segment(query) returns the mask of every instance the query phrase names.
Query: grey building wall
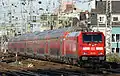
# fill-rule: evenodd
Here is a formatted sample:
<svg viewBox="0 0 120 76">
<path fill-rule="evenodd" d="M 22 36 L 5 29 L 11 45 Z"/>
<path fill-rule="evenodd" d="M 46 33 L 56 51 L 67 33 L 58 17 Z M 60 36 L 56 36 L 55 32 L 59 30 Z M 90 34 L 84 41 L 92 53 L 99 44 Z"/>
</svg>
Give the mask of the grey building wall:
<svg viewBox="0 0 120 76">
<path fill-rule="evenodd" d="M 91 12 L 91 25 L 96 26 L 97 24 L 97 14 L 105 14 L 106 12 L 106 1 L 96 1 L 95 8 L 96 6 L 96 9 L 92 9 Z M 120 14 L 120 6 L 119 8 L 120 4 L 120 1 L 112 1 L 112 14 Z M 113 22 L 113 24 L 112 22 L 113 26 L 119 25 L 120 23 L 120 22 L 118 23 L 114 22 L 116 23 Z M 105 26 L 102 24 L 100 24 L 100 26 Z"/>
</svg>

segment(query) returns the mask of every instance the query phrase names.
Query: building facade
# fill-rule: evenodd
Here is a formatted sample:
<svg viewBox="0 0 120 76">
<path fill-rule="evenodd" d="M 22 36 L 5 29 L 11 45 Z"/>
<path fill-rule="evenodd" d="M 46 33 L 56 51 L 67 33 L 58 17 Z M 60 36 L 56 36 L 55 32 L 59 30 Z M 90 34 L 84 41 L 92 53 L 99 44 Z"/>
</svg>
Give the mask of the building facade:
<svg viewBox="0 0 120 76">
<path fill-rule="evenodd" d="M 112 13 L 111 11 L 112 16 L 110 17 L 112 17 L 111 22 L 112 20 L 112 33 L 109 34 L 113 34 L 112 35 L 111 39 L 112 37 L 111 45 L 112 43 L 111 51 L 110 52 L 114 53 L 118 53 L 120 56 L 120 11 L 119 4 L 120 6 L 120 1 L 114 1 L 116 0 L 112 1 L 111 6 L 112 4 Z M 105 35 L 106 27 L 105 25 L 106 21 L 106 1 L 96 1 L 95 5 L 95 9 L 92 9 L 91 12 L 91 25 L 94 31 L 100 31 L 104 32 Z"/>
</svg>

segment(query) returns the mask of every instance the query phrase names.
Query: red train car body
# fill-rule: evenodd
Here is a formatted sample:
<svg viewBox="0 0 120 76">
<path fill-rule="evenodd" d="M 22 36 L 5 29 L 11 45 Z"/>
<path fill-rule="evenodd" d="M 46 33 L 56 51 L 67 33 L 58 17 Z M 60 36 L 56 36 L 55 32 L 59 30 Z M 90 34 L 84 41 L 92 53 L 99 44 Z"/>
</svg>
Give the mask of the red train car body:
<svg viewBox="0 0 120 76">
<path fill-rule="evenodd" d="M 93 61 L 95 60 L 100 61 L 104 61 L 105 59 L 105 41 L 104 34 L 101 32 L 69 32 L 68 30 L 64 29 L 57 29 L 59 30 L 54 30 L 42 32 L 39 32 L 26 34 L 12 38 L 9 40 L 8 44 L 8 48 L 9 52 L 14 53 L 18 52 L 19 54 L 24 55 L 35 57 L 39 58 L 44 59 L 54 60 L 55 59 L 59 61 L 72 63 L 76 62 L 89 61 Z"/>
</svg>

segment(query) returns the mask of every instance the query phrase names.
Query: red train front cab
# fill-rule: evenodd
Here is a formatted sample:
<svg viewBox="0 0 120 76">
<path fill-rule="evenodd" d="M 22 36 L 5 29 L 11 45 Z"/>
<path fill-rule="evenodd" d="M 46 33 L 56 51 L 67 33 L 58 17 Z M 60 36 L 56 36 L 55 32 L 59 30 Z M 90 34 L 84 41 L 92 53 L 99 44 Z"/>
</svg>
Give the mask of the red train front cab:
<svg viewBox="0 0 120 76">
<path fill-rule="evenodd" d="M 78 57 L 79 55 L 80 59 L 85 60 L 95 60 L 93 59 L 100 60 L 105 60 L 105 47 L 104 49 L 105 45 L 105 41 L 104 34 L 101 32 L 81 32 L 79 36 L 78 37 Z"/>
</svg>

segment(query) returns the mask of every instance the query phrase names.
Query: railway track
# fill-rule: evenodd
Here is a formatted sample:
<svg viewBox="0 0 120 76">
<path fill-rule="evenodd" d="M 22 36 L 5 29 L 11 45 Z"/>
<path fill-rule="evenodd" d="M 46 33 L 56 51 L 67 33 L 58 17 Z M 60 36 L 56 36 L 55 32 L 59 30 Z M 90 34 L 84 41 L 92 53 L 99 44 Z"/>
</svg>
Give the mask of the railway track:
<svg viewBox="0 0 120 76">
<path fill-rule="evenodd" d="M 107 74 L 107 76 L 111 75 L 115 74 L 114 75 L 118 74 L 118 76 L 120 75 L 120 64 L 112 63 L 108 62 L 105 64 L 108 64 L 112 67 L 106 68 L 95 68 L 97 69 L 91 68 L 82 68 L 75 66 L 59 63 L 50 62 L 46 61 L 37 60 L 29 58 L 29 59 L 25 57 L 19 56 L 17 58 L 18 63 L 19 61 L 23 64 L 21 65 L 14 66 L 12 65 L 11 67 L 11 63 L 13 63 L 17 60 L 16 59 L 14 55 L 5 54 L 3 55 L 2 53 L 0 59 L 2 59 L 0 63 L 0 75 L 11 76 L 9 75 L 14 76 L 95 76 L 93 75 L 98 76 L 102 76 Z M 28 64 L 32 64 L 33 65 L 32 67 L 28 67 Z M 1 58 L 4 57 L 4 59 Z"/>
<path fill-rule="evenodd" d="M 0 73 L 3 74 L 6 76 L 11 76 L 9 75 L 14 76 L 113 76 L 111 75 L 115 76 L 113 75 L 119 76 L 120 74 L 110 74 L 106 73 L 108 74 L 97 73 L 93 72 L 95 73 L 87 72 L 79 72 L 67 70 L 60 69 L 58 70 L 47 69 L 49 70 L 36 69 L 38 70 L 36 70 L 32 71 L 34 70 L 30 70 L 24 71 L 26 70 L 16 71 L 10 71 Z"/>
</svg>

